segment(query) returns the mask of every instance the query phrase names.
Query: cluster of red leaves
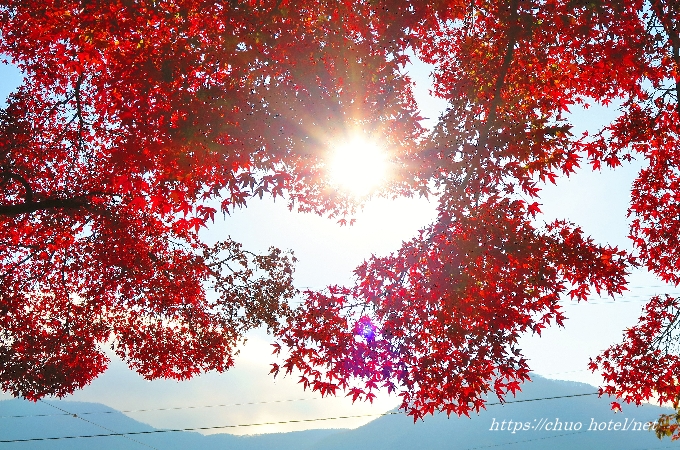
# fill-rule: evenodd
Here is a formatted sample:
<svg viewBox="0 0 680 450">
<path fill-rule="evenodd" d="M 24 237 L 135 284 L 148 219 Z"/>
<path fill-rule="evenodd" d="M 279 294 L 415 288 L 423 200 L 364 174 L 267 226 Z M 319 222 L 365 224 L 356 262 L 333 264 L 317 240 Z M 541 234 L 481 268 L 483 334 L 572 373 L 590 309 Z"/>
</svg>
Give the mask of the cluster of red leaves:
<svg viewBox="0 0 680 450">
<path fill-rule="evenodd" d="M 610 294 L 620 291 L 627 261 L 625 254 L 614 249 L 599 247 L 583 237 L 581 231 L 562 222 L 551 223 L 545 230 L 536 230 L 527 218 L 527 208 L 519 201 L 489 200 L 465 215 L 441 221 L 388 257 L 370 259 L 356 270 L 357 284 L 353 289 L 332 287 L 327 294 L 307 291 L 305 304 L 294 312 L 281 336 L 281 344 L 287 348 L 284 366 L 274 366 L 275 373 L 282 369 L 289 374 L 295 369 L 302 373 L 301 382 L 324 394 L 343 389 L 354 399 L 372 399 L 379 388 L 398 392 L 402 399 L 401 407 L 416 419 L 438 410 L 460 415 L 479 410 L 486 403 L 482 395 L 492 392 L 502 399 L 508 393 L 514 393 L 528 377 L 529 368 L 517 345 L 519 335 L 529 332 L 538 334 L 553 321 L 561 325 L 564 318 L 557 303 L 562 293 L 583 301 L 592 287 Z"/>
<path fill-rule="evenodd" d="M 44 229 L 36 230 L 29 241 L 24 237 L 20 243 L 2 250 L 4 272 L 0 280 L 2 295 L 0 323 L 0 381 L 2 389 L 33 400 L 46 395 L 64 395 L 87 384 L 107 367 L 108 360 L 101 348 L 107 344 L 145 378 L 166 378 L 185 379 L 208 370 L 225 370 L 232 366 L 235 348 L 247 330 L 263 325 L 276 329 L 280 317 L 288 312 L 287 301 L 296 293 L 292 285 L 292 258 L 275 249 L 264 255 L 254 255 L 242 250 L 238 244 L 228 241 L 209 247 L 204 245 L 184 248 L 165 241 L 171 233 L 159 234 L 151 221 L 147 230 L 136 229 L 126 220 L 120 219 L 105 228 L 100 223 L 68 242 L 59 242 L 65 233 L 56 224 L 51 235 Z M 42 216 L 45 227 L 49 229 L 49 217 Z M 58 215 L 56 219 L 61 225 L 66 219 Z"/>
<path fill-rule="evenodd" d="M 632 234 L 640 262 L 669 282 L 680 283 L 678 137 L 680 82 L 680 7 L 671 0 L 616 2 L 568 0 L 448 1 L 249 0 L 226 2 L 199 0 L 48 2 L 6 0 L 0 3 L 0 50 L 25 72 L 24 84 L 10 97 L 0 119 L 0 377 L 2 389 L 33 399 L 49 394 L 63 395 L 87 383 L 107 366 L 100 346 L 109 344 L 144 376 L 186 378 L 205 370 L 224 370 L 232 364 L 234 347 L 248 329 L 265 324 L 278 335 L 284 362 L 272 372 L 301 370 L 301 383 L 326 395 L 345 389 L 353 399 L 372 399 L 379 387 L 399 392 L 405 409 L 416 418 L 438 410 L 464 415 L 484 407 L 484 395 L 515 393 L 530 370 L 516 343 L 522 333 L 538 333 L 551 323 L 561 324 L 560 295 L 584 301 L 591 289 L 611 295 L 623 292 L 632 257 L 614 248 L 597 245 L 565 221 L 536 226 L 540 185 L 575 171 L 584 157 L 595 169 L 640 155 L 648 161 L 632 190 Z M 276 250 L 258 257 L 230 240 L 208 248 L 197 235 L 220 208 L 225 213 L 255 197 L 284 195 L 301 210 L 333 215 L 350 212 L 353 204 L 326 183 L 324 169 L 330 143 L 358 129 L 385 143 L 398 170 L 395 192 L 439 195 L 439 219 L 391 256 L 374 257 L 356 270 L 357 285 L 306 293 L 306 304 L 292 312 L 285 302 L 293 296 L 291 257 Z M 676 330 L 675 302 L 652 299 L 639 326 L 630 330 L 624 343 L 599 356 L 591 367 L 605 371 L 610 386 L 605 389 L 636 403 L 653 395 L 674 399 L 677 352 L 669 346 L 658 347 Z M 403 67 L 408 49 L 435 66 L 435 93 L 451 105 L 432 132 L 424 135 Z M 621 103 L 619 118 L 593 135 L 573 136 L 568 114 L 572 105 Z"/>
<path fill-rule="evenodd" d="M 602 372 L 606 385 L 600 390 L 604 393 L 621 397 L 627 402 L 639 404 L 645 401 L 654 400 L 673 404 L 677 410 L 676 414 L 663 416 L 655 430 L 659 437 L 672 436 L 673 440 L 680 439 L 679 415 L 680 385 L 678 378 L 680 371 L 680 319 L 678 298 L 654 296 L 646 306 L 638 324 L 625 332 L 623 342 L 612 346 L 590 362 L 591 368 Z M 680 284 L 680 241 L 678 232 L 680 225 L 680 168 L 678 113 L 667 106 L 658 112 L 655 120 L 644 118 L 647 128 L 645 142 L 639 142 L 648 163 L 641 171 L 633 186 L 630 213 L 635 216 L 631 226 L 631 238 L 647 268 L 667 283 Z"/>
<path fill-rule="evenodd" d="M 562 292 L 584 300 L 591 285 L 612 295 L 624 291 L 627 266 L 641 263 L 667 280 L 678 284 L 678 200 L 680 196 L 677 168 L 680 79 L 680 9 L 675 2 L 477 1 L 433 6 L 434 14 L 413 28 L 416 54 L 435 65 L 435 93 L 449 101 L 449 108 L 416 154 L 405 162 L 418 189 L 426 194 L 433 185 L 440 190 L 439 220 L 391 258 L 374 259 L 358 269 L 355 288 L 330 288 L 330 294 L 309 293 L 307 305 L 296 313 L 280 337 L 289 350 L 282 368 L 302 370 L 302 382 L 326 393 L 345 388 L 353 398 L 370 398 L 377 386 L 398 391 L 409 414 L 417 418 L 438 409 L 462 415 L 482 407 L 487 391 L 502 397 L 527 378 L 527 366 L 515 344 L 521 332 L 538 332 L 552 320 L 560 324 L 562 317 L 555 303 Z M 634 185 L 630 213 L 634 218 L 631 234 L 639 252 L 636 259 L 618 250 L 594 245 L 565 223 L 548 224 L 545 230 L 534 229 L 530 221 L 539 211 L 540 184 L 574 172 L 585 157 L 596 170 L 602 163 L 615 167 L 639 154 L 649 162 Z M 636 402 L 656 394 L 670 400 L 678 393 L 658 375 L 673 377 L 677 352 L 668 347 L 650 357 L 661 369 L 651 373 L 635 354 L 646 349 L 675 325 L 664 308 L 652 300 L 643 321 L 657 324 L 643 338 L 601 355 L 591 368 L 604 370 L 615 394 Z M 592 135 L 573 136 L 568 115 L 570 107 L 591 102 L 608 105 L 615 101 L 622 105 L 618 119 Z M 376 336 L 368 341 L 355 328 L 367 316 L 376 327 Z M 617 350 L 630 356 L 621 364 L 610 364 Z M 545 285 L 527 274 L 542 274 Z M 497 241 L 485 234 L 496 229 Z M 634 383 L 625 382 L 624 369 Z"/>
<path fill-rule="evenodd" d="M 367 3 L 306 1 L 212 2 L 197 0 L 163 1 L 51 2 L 9 0 L 0 3 L 0 51 L 23 70 L 25 81 L 10 97 L 0 119 L 0 384 L 4 390 L 33 400 L 49 394 L 64 395 L 87 384 L 108 365 L 101 346 L 110 346 L 143 376 L 183 379 L 208 370 L 224 371 L 233 364 L 234 349 L 247 330 L 266 324 L 273 331 L 288 313 L 287 301 L 294 295 L 292 257 L 276 249 L 258 257 L 230 240 L 209 247 L 199 240 L 198 231 L 213 219 L 218 207 L 227 213 L 253 197 L 289 195 L 290 200 L 307 209 L 334 214 L 347 209 L 346 200 L 330 198 L 322 169 L 329 142 L 356 127 L 367 127 L 400 149 L 421 132 L 407 77 L 399 73 L 404 61 L 397 58 L 405 43 L 390 19 L 404 12 L 397 9 L 370 22 Z"/>
<path fill-rule="evenodd" d="M 629 214 L 633 217 L 630 236 L 644 266 L 667 283 L 680 284 L 680 243 L 678 239 L 680 203 L 680 186 L 678 168 L 680 161 L 680 23 L 680 6 L 677 2 L 649 1 L 638 13 L 640 25 L 646 26 L 646 33 L 627 38 L 639 42 L 626 57 L 637 59 L 635 89 L 628 88 L 617 119 L 594 137 L 584 148 L 597 167 L 600 160 L 616 166 L 621 157 L 640 156 L 646 163 L 632 186 Z M 591 360 L 590 366 L 592 370 L 601 372 L 606 383 L 601 392 L 617 396 L 629 403 L 639 404 L 645 401 L 671 402 L 678 409 L 680 394 L 677 375 L 680 366 L 678 299 L 668 296 L 654 296 L 646 306 L 638 324 L 625 331 L 623 342 L 613 346 Z M 659 437 L 671 436 L 675 439 L 680 438 L 676 415 L 662 416 L 656 431 Z"/>
<path fill-rule="evenodd" d="M 677 321 L 679 308 L 678 299 L 668 296 L 660 297 L 655 295 L 646 306 L 637 326 L 628 329 L 625 334 L 623 343 L 609 348 L 591 362 L 591 367 L 595 370 L 602 370 L 607 384 L 603 389 L 604 393 L 621 397 L 628 402 L 640 403 L 645 400 L 657 397 L 660 402 L 676 402 L 680 395 L 680 386 L 678 385 L 677 374 L 680 369 L 680 359 L 677 355 L 678 345 L 678 325 Z M 640 383 L 640 373 L 647 378 L 645 383 Z"/>
</svg>

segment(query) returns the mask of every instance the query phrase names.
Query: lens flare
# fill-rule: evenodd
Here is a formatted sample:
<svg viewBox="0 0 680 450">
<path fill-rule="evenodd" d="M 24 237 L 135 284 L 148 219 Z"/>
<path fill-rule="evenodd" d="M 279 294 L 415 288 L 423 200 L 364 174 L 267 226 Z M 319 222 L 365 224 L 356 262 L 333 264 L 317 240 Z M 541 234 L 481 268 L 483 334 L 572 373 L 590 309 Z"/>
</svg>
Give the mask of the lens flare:
<svg viewBox="0 0 680 450">
<path fill-rule="evenodd" d="M 356 197 L 362 197 L 368 195 L 386 182 L 388 174 L 388 166 L 387 153 L 380 145 L 365 138 L 356 137 L 335 147 L 329 165 L 329 175 L 331 183 L 335 185 L 341 190 Z"/>
<path fill-rule="evenodd" d="M 377 328 L 372 322 L 370 318 L 366 316 L 362 316 L 359 320 L 355 325 L 355 334 L 362 337 L 368 341 L 374 341 Z"/>
</svg>

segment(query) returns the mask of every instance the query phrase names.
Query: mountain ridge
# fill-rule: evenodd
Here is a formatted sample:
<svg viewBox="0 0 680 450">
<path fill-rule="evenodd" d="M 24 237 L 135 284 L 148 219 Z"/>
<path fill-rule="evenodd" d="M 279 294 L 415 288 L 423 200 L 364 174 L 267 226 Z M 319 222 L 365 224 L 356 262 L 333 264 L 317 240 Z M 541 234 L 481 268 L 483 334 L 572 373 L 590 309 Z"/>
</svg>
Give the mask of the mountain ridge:
<svg viewBox="0 0 680 450">
<path fill-rule="evenodd" d="M 490 402 L 487 409 L 469 418 L 448 417 L 440 413 L 416 422 L 402 414 L 384 415 L 356 429 L 316 429 L 294 432 L 238 436 L 226 433 L 205 435 L 195 432 L 164 432 L 138 421 L 102 404 L 60 400 L 32 403 L 17 399 L 0 401 L 0 447 L 14 450 L 35 449 L 39 450 L 88 449 L 95 447 L 102 450 L 149 448 L 169 450 L 192 448 L 210 450 L 224 449 L 247 450 L 294 450 L 347 450 L 367 446 L 373 450 L 425 449 L 437 450 L 490 448 L 494 447 L 531 449 L 543 449 L 548 445 L 554 450 L 577 448 L 612 448 L 632 450 L 673 446 L 668 440 L 659 441 L 651 431 L 635 430 L 631 425 L 656 420 L 661 413 L 671 409 L 650 405 L 639 407 L 624 405 L 624 413 L 614 413 L 610 408 L 610 399 L 595 396 L 596 388 L 587 384 L 547 379 L 534 374 L 532 382 L 523 384 L 523 391 L 503 404 Z M 66 438 L 75 436 L 113 434 L 121 432 L 140 433 L 117 436 L 82 438 Z M 84 413 L 106 414 L 106 420 L 97 426 L 95 419 Z M 49 440 L 21 442 L 6 442 L 32 438 Z"/>
</svg>

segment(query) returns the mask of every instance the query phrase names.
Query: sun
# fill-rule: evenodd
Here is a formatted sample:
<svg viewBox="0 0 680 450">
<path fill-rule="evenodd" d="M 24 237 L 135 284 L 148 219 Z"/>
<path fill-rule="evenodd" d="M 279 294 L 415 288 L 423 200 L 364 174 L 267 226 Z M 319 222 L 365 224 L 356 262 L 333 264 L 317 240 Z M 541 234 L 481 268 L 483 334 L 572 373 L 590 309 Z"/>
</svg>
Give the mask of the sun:
<svg viewBox="0 0 680 450">
<path fill-rule="evenodd" d="M 387 181 L 389 164 L 386 150 L 377 143 L 363 136 L 356 136 L 334 145 L 328 167 L 330 182 L 341 190 L 355 197 L 362 197 L 367 196 Z"/>
</svg>

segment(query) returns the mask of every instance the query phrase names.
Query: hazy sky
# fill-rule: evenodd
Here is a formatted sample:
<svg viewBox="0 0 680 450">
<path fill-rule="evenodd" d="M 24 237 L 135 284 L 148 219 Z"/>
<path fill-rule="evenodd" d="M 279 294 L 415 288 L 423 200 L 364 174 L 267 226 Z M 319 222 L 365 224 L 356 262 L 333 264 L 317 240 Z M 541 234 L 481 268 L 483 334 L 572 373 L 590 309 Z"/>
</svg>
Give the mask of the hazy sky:
<svg viewBox="0 0 680 450">
<path fill-rule="evenodd" d="M 163 380 L 147 382 L 114 359 L 108 372 L 68 399 L 99 402 L 120 410 L 268 402 L 258 404 L 130 413 L 131 417 L 158 427 L 184 427 L 214 426 L 378 413 L 394 408 L 399 400 L 383 394 L 374 404 L 354 404 L 342 397 L 321 399 L 317 394 L 305 392 L 294 377 L 274 380 L 268 373 L 272 361 L 270 341 L 264 333 L 253 333 L 237 359 L 235 368 L 223 374 L 207 374 L 185 382 Z M 246 209 L 239 210 L 224 220 L 219 220 L 204 233 L 206 240 L 222 239 L 229 235 L 250 250 L 263 251 L 271 245 L 294 250 L 299 260 L 296 271 L 297 287 L 321 287 L 331 284 L 351 283 L 352 270 L 364 259 L 373 254 L 383 255 L 398 248 L 402 241 L 412 237 L 435 217 L 435 204 L 422 199 L 376 200 L 368 203 L 353 227 L 340 227 L 332 220 L 287 211 L 285 201 L 253 200 Z M 549 328 L 541 338 L 529 336 L 520 341 L 533 369 L 543 376 L 598 384 L 600 378 L 586 371 L 588 359 L 621 338 L 623 329 L 636 323 L 644 300 L 654 293 L 673 292 L 648 274 L 637 272 L 630 277 L 630 292 L 615 303 L 605 297 L 582 305 L 565 301 L 567 320 L 565 329 Z M 547 221 L 556 218 L 566 218 L 578 224 L 597 241 L 630 248 L 626 216 L 630 187 L 638 167 L 635 163 L 615 171 L 591 172 L 587 167 L 574 177 L 559 180 L 558 186 L 546 186 L 541 199 L 544 214 L 538 220 Z M 416 95 L 425 117 L 436 118 L 446 104 L 429 96 L 428 68 L 419 64 L 410 68 L 416 82 Z M 233 433 L 259 433 L 317 428 L 355 427 L 372 419 L 371 418 L 226 430 Z M 602 108 L 573 111 L 573 119 L 578 129 L 595 128 L 611 119 L 612 111 Z M 4 66 L 0 72 L 0 99 L 21 81 L 16 69 Z"/>
</svg>

